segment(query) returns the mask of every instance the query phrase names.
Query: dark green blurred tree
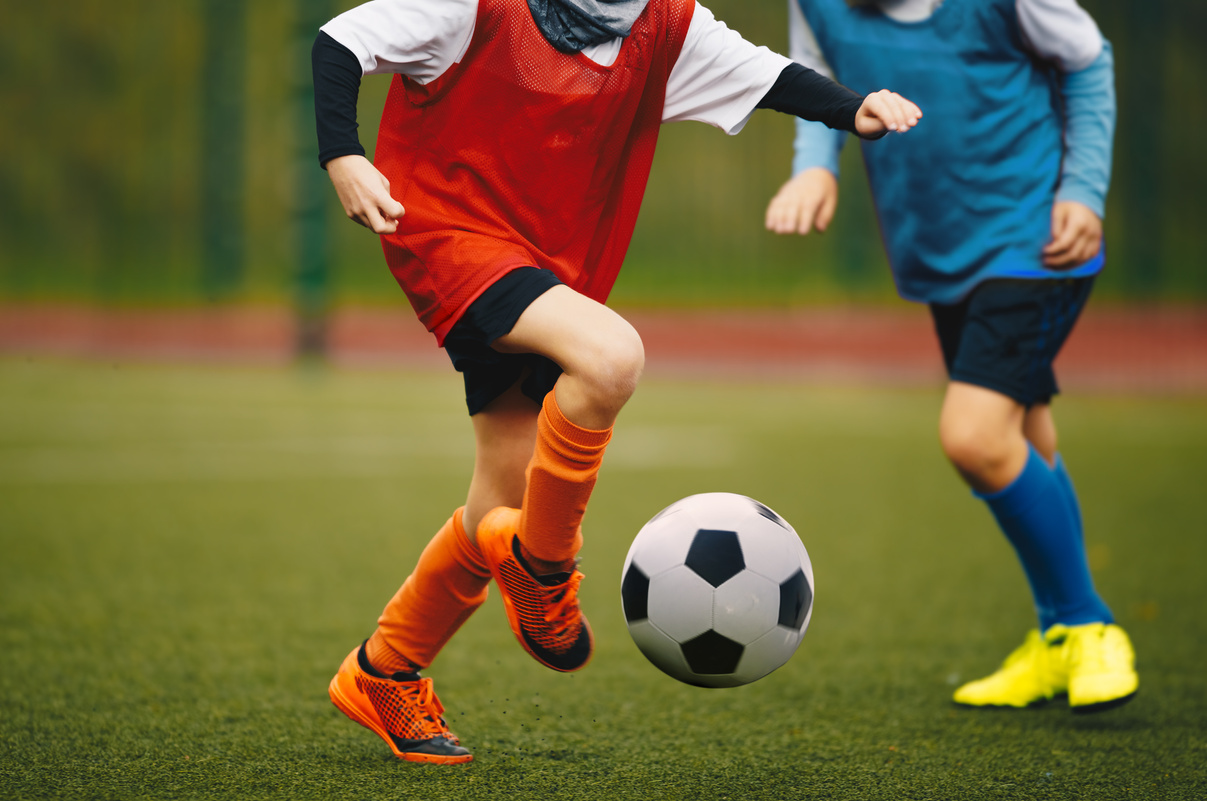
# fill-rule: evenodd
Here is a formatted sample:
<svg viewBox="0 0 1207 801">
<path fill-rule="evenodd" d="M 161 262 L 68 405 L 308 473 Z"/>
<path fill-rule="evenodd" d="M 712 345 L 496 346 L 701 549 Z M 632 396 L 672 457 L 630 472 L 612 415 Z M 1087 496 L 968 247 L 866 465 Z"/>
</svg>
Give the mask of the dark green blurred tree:
<svg viewBox="0 0 1207 801">
<path fill-rule="evenodd" d="M 246 96 L 246 71 L 247 45 L 245 4 L 239 0 L 209 0 L 202 4 L 203 38 L 201 117 L 202 129 L 201 175 L 202 285 L 206 297 L 212 301 L 228 299 L 239 287 L 243 276 L 245 256 L 245 217 L 243 211 L 245 178 Z"/>
</svg>

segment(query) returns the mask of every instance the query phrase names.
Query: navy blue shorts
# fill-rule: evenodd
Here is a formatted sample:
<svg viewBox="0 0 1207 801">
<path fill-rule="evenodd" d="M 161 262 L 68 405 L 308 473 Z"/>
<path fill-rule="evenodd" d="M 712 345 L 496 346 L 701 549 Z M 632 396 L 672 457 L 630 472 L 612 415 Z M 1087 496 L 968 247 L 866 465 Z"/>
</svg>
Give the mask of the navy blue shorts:
<svg viewBox="0 0 1207 801">
<path fill-rule="evenodd" d="M 931 304 L 930 308 L 950 379 L 991 389 L 1007 396 L 1028 407 L 1048 402 L 1059 390 L 1053 368 L 1053 363 L 1088 300 L 1094 281 L 1092 277 L 1029 280 L 1015 279 L 994 279 L 980 284 L 961 302 L 949 305 Z"/>
<path fill-rule="evenodd" d="M 522 392 L 539 405 L 561 375 L 562 369 L 552 360 L 536 354 L 505 354 L 492 349 L 491 343 L 511 331 L 521 315 L 535 299 L 553 287 L 562 283 L 551 270 L 522 266 L 506 274 L 483 292 L 451 328 L 444 341 L 444 347 L 455 369 L 463 374 L 467 407 L 471 416 L 481 411 L 523 377 Z"/>
</svg>

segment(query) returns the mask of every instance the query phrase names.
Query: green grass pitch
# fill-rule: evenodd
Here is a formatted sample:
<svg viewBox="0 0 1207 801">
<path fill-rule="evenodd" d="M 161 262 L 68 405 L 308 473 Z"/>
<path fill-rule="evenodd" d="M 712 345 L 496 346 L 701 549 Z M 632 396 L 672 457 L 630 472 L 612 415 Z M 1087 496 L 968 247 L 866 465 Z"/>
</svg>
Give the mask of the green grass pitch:
<svg viewBox="0 0 1207 801">
<path fill-rule="evenodd" d="M 1207 399 L 1067 397 L 1056 405 L 1065 456 L 1082 495 L 1095 579 L 1138 648 L 1142 687 L 1133 704 L 1099 716 L 1075 717 L 1059 704 L 1018 712 L 965 711 L 948 701 L 954 684 L 990 671 L 1034 623 L 1023 577 L 988 514 L 960 485 L 935 444 L 938 391 L 833 388 L 791 383 L 672 381 L 649 375 L 622 417 L 586 520 L 583 601 L 598 635 L 597 656 L 581 674 L 561 675 L 542 669 L 515 644 L 495 595 L 430 668 L 453 727 L 477 757 L 469 766 L 441 767 L 400 763 L 372 734 L 342 717 L 327 700 L 326 684 L 345 653 L 363 638 L 430 536 L 464 497 L 473 450 L 457 377 L 450 373 L 112 365 L 9 358 L 0 366 L 0 798 L 584 799 L 1200 799 L 1207 796 L 1207 520 L 1202 501 L 1207 470 Z M 744 689 L 706 690 L 679 685 L 646 663 L 625 631 L 619 600 L 620 569 L 631 538 L 648 517 L 680 496 L 717 489 L 748 494 L 775 508 L 798 528 L 814 560 L 817 584 L 814 620 L 800 650 L 784 668 Z"/>
</svg>

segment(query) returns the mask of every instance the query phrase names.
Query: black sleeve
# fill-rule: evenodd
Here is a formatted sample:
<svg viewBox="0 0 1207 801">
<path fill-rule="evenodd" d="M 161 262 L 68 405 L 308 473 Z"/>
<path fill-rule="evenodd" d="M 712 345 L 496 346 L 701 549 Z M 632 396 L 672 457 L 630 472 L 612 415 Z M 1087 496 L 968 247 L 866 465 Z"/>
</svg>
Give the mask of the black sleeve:
<svg viewBox="0 0 1207 801">
<path fill-rule="evenodd" d="M 365 151 L 359 140 L 357 130 L 357 104 L 362 72 L 359 60 L 351 51 L 324 32 L 319 32 L 312 49 L 312 61 L 316 122 L 320 164 L 324 167 L 331 159 L 346 155 L 365 155 Z"/>
<path fill-rule="evenodd" d="M 757 106 L 797 116 L 809 120 L 821 122 L 829 127 L 855 133 L 855 117 L 864 97 L 820 74 L 797 63 L 791 63 L 782 71 L 774 84 Z"/>
</svg>

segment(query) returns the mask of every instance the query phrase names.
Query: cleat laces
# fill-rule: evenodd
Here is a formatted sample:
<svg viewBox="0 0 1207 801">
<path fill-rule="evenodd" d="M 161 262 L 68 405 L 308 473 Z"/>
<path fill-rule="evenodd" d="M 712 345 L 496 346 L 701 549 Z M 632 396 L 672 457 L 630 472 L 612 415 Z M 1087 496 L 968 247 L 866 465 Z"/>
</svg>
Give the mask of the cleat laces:
<svg viewBox="0 0 1207 801">
<path fill-rule="evenodd" d="M 553 637 L 558 640 L 569 639 L 571 645 L 577 637 L 581 622 L 577 600 L 578 589 L 585 575 L 575 569 L 564 586 L 551 587 L 546 590 L 548 611 L 542 616 Z"/>
<path fill-rule="evenodd" d="M 417 718 L 417 723 L 424 733 L 434 736 L 441 736 L 456 743 L 456 739 L 447 729 L 442 716 L 444 708 L 434 691 L 434 681 L 430 678 L 421 678 L 413 692 L 415 696 L 415 702 L 420 712 Z"/>
<path fill-rule="evenodd" d="M 442 716 L 444 708 L 434 690 L 434 680 L 425 677 L 413 682 L 386 682 L 379 680 L 373 683 L 380 689 L 378 693 L 370 692 L 371 696 L 375 695 L 374 701 L 387 725 L 396 735 L 418 740 L 442 737 L 457 745 L 458 739 L 449 731 Z M 382 702 L 387 702 L 392 709 L 382 709 Z"/>
<path fill-rule="evenodd" d="M 488 515 L 478 527 L 479 544 L 488 567 L 500 590 L 509 625 L 520 645 L 538 662 L 556 671 L 569 672 L 581 669 L 591 657 L 594 643 L 591 629 L 580 608 L 579 592 L 584 576 L 571 561 L 567 570 L 540 576 L 524 558 L 516 531 L 520 510 L 499 507 Z"/>
</svg>

